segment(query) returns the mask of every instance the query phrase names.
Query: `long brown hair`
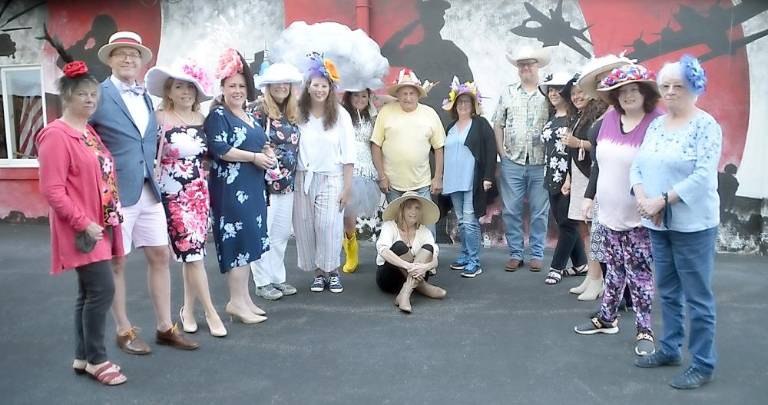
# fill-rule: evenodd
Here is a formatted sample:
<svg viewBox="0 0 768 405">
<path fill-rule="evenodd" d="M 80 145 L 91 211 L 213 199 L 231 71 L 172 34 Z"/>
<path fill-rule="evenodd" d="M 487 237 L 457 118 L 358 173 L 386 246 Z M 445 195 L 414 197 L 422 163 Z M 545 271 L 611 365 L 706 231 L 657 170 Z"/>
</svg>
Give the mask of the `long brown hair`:
<svg viewBox="0 0 768 405">
<path fill-rule="evenodd" d="M 271 120 L 279 120 L 281 117 L 285 116 L 291 124 L 296 124 L 299 117 L 298 102 L 291 84 L 289 88 L 289 93 L 282 103 L 278 103 L 271 95 L 269 89 L 269 84 L 263 94 L 264 99 L 263 104 L 263 109 Z"/>
<path fill-rule="evenodd" d="M 661 96 L 647 83 L 643 82 L 637 82 L 639 92 L 643 95 L 643 110 L 646 114 L 649 113 L 655 109 Z M 621 106 L 619 100 L 619 93 L 620 87 L 608 91 L 609 104 L 613 106 L 620 115 L 625 115 L 626 111 Z"/>
<path fill-rule="evenodd" d="M 328 81 L 325 77 L 317 76 L 307 81 L 298 102 L 300 119 L 300 123 L 306 123 L 309 119 L 311 104 L 311 97 L 309 93 L 309 88 L 313 79 L 324 79 L 329 84 L 329 93 L 324 103 L 323 126 L 325 130 L 331 129 L 336 123 L 338 116 L 338 103 L 333 84 Z"/>
<path fill-rule="evenodd" d="M 585 134 L 589 127 L 608 109 L 609 105 L 598 99 L 590 99 L 587 104 L 580 113 L 580 117 L 573 131 L 574 134 L 581 134 L 583 130 Z M 586 135 L 585 138 L 579 138 L 582 139 L 586 139 Z"/>
<path fill-rule="evenodd" d="M 345 92 L 342 98 L 342 105 L 347 111 L 350 115 L 353 125 L 356 127 L 360 125 L 360 118 L 364 121 L 371 122 L 370 107 L 371 103 L 370 100 L 371 94 L 371 90 L 366 88 L 366 89 L 362 91 L 368 92 L 369 102 L 363 110 L 359 110 L 359 117 L 356 109 L 352 105 L 351 98 L 354 92 L 355 91 L 345 91 Z"/>
</svg>

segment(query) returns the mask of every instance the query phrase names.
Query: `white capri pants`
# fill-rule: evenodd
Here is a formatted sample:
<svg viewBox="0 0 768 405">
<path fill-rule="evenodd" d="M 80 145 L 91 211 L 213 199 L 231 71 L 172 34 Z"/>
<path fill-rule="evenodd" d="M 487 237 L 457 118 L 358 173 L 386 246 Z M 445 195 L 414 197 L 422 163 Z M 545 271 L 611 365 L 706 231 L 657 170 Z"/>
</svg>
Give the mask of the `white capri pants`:
<svg viewBox="0 0 768 405">
<path fill-rule="evenodd" d="M 292 214 L 294 202 L 294 191 L 283 194 L 270 194 L 270 204 L 267 208 L 267 226 L 270 245 L 270 249 L 262 255 L 260 259 L 250 264 L 253 279 L 257 288 L 271 284 L 280 284 L 286 282 L 286 270 L 284 260 L 286 247 L 292 232 Z"/>
<path fill-rule="evenodd" d="M 304 192 L 304 181 L 308 174 L 303 171 L 297 171 L 294 190 L 293 223 L 298 253 L 298 265 L 301 270 L 309 272 L 319 269 L 325 272 L 335 271 L 341 264 L 340 258 L 343 233 L 343 213 L 340 209 L 339 198 L 343 189 L 343 174 L 327 175 L 316 173 L 310 174 L 311 182 L 308 186 L 308 192 Z"/>
</svg>

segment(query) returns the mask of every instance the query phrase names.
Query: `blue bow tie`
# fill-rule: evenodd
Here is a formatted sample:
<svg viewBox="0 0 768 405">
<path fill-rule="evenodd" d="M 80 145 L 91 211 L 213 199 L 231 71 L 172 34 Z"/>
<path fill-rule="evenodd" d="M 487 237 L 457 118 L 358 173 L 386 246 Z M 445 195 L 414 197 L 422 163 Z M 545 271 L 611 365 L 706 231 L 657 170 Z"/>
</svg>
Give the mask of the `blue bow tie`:
<svg viewBox="0 0 768 405">
<path fill-rule="evenodd" d="M 130 92 L 135 94 L 136 95 L 140 96 L 144 94 L 145 90 L 145 88 L 137 84 L 131 85 L 132 86 L 126 85 L 121 83 L 121 92 L 124 93 Z"/>
</svg>

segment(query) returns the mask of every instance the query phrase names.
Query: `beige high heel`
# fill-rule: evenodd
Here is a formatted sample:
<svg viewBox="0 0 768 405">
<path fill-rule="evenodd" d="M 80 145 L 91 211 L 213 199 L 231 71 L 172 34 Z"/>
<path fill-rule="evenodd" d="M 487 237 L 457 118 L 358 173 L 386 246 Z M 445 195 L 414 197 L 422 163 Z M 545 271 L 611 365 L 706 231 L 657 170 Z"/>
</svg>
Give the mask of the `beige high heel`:
<svg viewBox="0 0 768 405">
<path fill-rule="evenodd" d="M 578 300 L 583 301 L 594 301 L 603 294 L 604 288 L 603 280 L 591 280 L 585 291 L 577 297 Z"/>
<path fill-rule="evenodd" d="M 590 277 L 585 277 L 581 284 L 576 287 L 569 289 L 570 294 L 582 294 L 587 288 L 591 281 Z"/>
<path fill-rule="evenodd" d="M 209 318 L 207 314 L 205 318 L 209 329 L 210 334 L 215 337 L 223 337 L 227 336 L 227 330 L 220 319 L 217 315 L 217 321 L 211 322 L 211 318 Z"/>
<path fill-rule="evenodd" d="M 229 302 L 225 308 L 225 312 L 230 315 L 230 319 L 234 322 L 235 321 L 240 322 L 244 324 L 255 324 L 263 322 L 267 320 L 267 317 L 257 315 L 249 311 L 246 313 L 239 313 L 233 310 Z"/>
</svg>

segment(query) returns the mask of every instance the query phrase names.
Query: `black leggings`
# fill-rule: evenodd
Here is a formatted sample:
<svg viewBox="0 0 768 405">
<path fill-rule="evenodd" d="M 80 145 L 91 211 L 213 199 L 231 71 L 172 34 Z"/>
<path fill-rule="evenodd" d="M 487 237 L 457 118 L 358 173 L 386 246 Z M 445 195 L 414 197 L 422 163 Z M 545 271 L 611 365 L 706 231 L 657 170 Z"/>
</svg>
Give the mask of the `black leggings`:
<svg viewBox="0 0 768 405">
<path fill-rule="evenodd" d="M 376 276 L 376 282 L 380 289 L 383 291 L 394 294 L 399 293 L 406 279 L 401 268 L 385 261 L 383 265 L 378 265 Z M 403 241 L 396 241 L 390 249 L 397 255 L 401 256 L 407 253 L 409 250 L 408 246 Z M 425 244 L 421 248 L 433 253 L 434 253 L 433 245 Z M 430 274 L 428 271 L 425 275 L 425 281 L 429 278 Z"/>
<path fill-rule="evenodd" d="M 99 364 L 107 360 L 104 338 L 106 323 L 106 315 L 112 303 L 114 294 L 114 279 L 109 259 L 88 264 L 76 268 L 78 279 L 78 295 L 75 307 L 75 315 L 76 359 L 83 359 L 92 364 Z"/>
<path fill-rule="evenodd" d="M 583 241 L 580 234 L 578 222 L 568 218 L 568 212 L 570 201 L 570 196 L 558 192 L 549 194 L 550 205 L 554 218 L 558 226 L 558 238 L 551 264 L 552 269 L 564 270 L 568 263 L 568 259 L 570 258 L 572 265 L 576 267 L 587 264 L 587 258 Z"/>
</svg>

